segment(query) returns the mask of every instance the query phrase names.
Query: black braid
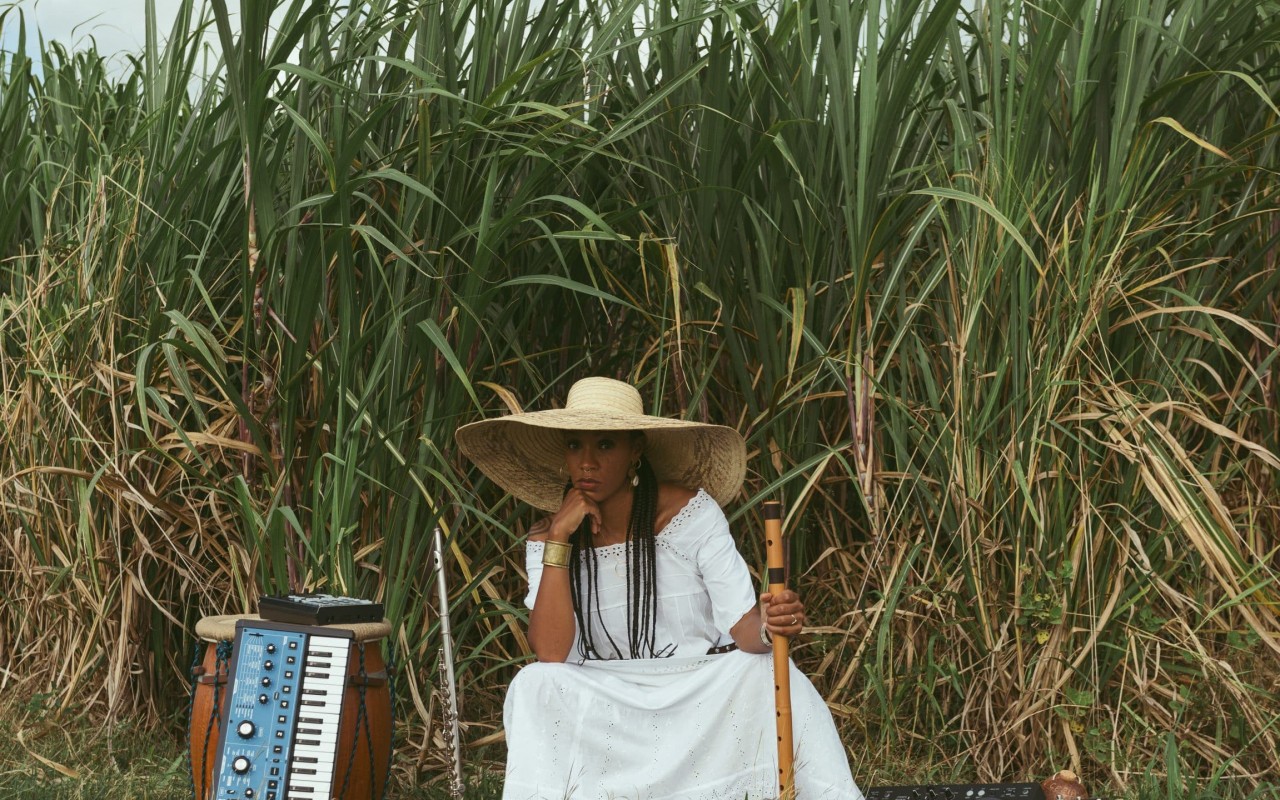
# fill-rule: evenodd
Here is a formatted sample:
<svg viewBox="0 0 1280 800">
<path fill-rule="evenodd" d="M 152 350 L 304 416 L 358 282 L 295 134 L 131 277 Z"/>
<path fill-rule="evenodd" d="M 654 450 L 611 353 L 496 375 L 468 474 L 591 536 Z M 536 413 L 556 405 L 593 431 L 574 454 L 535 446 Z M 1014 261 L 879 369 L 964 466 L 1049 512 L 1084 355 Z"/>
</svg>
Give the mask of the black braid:
<svg viewBox="0 0 1280 800">
<path fill-rule="evenodd" d="M 674 653 L 674 645 L 656 649 L 656 619 L 657 615 L 655 527 L 658 503 L 658 483 L 648 459 L 641 456 L 636 473 L 640 480 L 635 488 L 626 539 L 626 560 L 628 601 L 627 650 L 631 658 L 665 657 Z M 574 611 L 579 631 L 579 653 L 582 659 L 599 659 L 598 650 L 592 639 L 590 621 L 593 615 L 600 616 L 598 585 L 598 558 L 592 542 L 590 518 L 583 520 L 571 539 L 572 547 L 571 564 L 583 564 L 582 576 L 577 569 L 570 569 L 570 585 Z M 623 653 L 606 628 L 603 632 L 614 653 Z"/>
<path fill-rule="evenodd" d="M 656 614 L 656 570 L 655 529 L 657 506 L 657 480 L 647 460 L 641 456 L 636 472 L 639 482 L 634 493 L 631 517 L 628 526 L 626 546 L 628 595 L 628 640 L 631 658 L 654 657 Z"/>
</svg>

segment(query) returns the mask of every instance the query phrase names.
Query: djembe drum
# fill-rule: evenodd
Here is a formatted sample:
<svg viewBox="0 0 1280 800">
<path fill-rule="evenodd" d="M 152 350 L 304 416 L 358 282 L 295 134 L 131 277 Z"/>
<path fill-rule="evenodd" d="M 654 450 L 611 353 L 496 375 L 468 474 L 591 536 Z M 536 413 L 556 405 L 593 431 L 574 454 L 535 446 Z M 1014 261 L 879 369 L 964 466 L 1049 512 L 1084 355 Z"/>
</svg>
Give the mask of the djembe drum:
<svg viewBox="0 0 1280 800">
<path fill-rule="evenodd" d="M 345 800 L 375 800 L 383 795 L 390 768 L 392 721 L 391 698 L 387 671 L 378 642 L 391 634 L 391 624 L 385 620 L 378 622 L 328 625 L 324 628 L 351 632 L 355 636 L 347 666 L 342 701 L 343 710 L 333 761 L 333 796 Z M 235 687 L 227 685 L 238 620 L 260 621 L 259 615 L 223 615 L 201 618 L 195 628 L 204 653 L 192 670 L 193 685 L 190 718 L 190 762 L 194 794 L 197 800 L 210 800 L 213 796 L 219 737 L 226 720 L 227 701 Z"/>
</svg>

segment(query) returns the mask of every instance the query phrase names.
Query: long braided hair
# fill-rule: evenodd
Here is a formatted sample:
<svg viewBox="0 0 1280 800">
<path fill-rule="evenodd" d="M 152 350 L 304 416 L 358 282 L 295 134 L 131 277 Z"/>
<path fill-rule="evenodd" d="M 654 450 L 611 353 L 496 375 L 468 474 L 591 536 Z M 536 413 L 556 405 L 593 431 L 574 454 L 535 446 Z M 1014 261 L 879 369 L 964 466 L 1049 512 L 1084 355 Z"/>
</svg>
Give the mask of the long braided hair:
<svg viewBox="0 0 1280 800">
<path fill-rule="evenodd" d="M 648 459 L 641 454 L 635 472 L 639 480 L 635 487 L 625 543 L 628 602 L 627 648 L 620 647 L 608 630 L 601 627 L 613 653 L 629 653 L 630 658 L 669 657 L 674 651 L 674 644 L 658 649 L 655 642 L 657 617 L 655 527 L 658 504 L 658 482 Z M 585 518 L 572 537 L 571 563 L 585 565 L 581 575 L 578 569 L 569 570 L 571 595 L 579 633 L 579 655 L 584 660 L 601 658 L 592 634 L 591 618 L 600 616 L 598 582 L 598 556 L 592 541 L 591 519 Z"/>
</svg>

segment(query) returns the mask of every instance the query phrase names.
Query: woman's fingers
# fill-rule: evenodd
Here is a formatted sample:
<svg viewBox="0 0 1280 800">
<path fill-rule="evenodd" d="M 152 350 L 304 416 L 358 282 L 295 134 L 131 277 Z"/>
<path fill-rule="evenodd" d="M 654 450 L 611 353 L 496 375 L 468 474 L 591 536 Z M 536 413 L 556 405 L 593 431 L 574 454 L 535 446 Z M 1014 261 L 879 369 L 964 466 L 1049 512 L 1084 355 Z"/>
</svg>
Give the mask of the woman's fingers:
<svg viewBox="0 0 1280 800">
<path fill-rule="evenodd" d="M 567 539 L 580 525 L 584 519 L 590 518 L 592 534 L 599 534 L 601 527 L 601 518 L 598 506 L 578 489 L 570 489 L 566 494 L 559 509 L 553 518 L 552 526 L 559 529 L 563 537 Z"/>
<path fill-rule="evenodd" d="M 599 535 L 602 523 L 600 510 L 596 503 L 579 490 L 573 489 L 570 494 L 574 496 L 576 505 L 580 510 L 579 522 L 584 518 L 589 518 L 593 535 Z"/>
<path fill-rule="evenodd" d="M 791 614 L 795 613 L 802 614 L 804 610 L 804 606 L 797 594 L 791 590 L 784 590 L 776 595 L 765 593 L 761 595 L 761 603 L 774 614 Z"/>
<path fill-rule="evenodd" d="M 803 628 L 806 621 L 803 604 L 795 591 L 785 590 L 775 595 L 767 593 L 760 595 L 764 610 L 764 623 L 771 633 L 790 636 L 798 634 Z"/>
</svg>

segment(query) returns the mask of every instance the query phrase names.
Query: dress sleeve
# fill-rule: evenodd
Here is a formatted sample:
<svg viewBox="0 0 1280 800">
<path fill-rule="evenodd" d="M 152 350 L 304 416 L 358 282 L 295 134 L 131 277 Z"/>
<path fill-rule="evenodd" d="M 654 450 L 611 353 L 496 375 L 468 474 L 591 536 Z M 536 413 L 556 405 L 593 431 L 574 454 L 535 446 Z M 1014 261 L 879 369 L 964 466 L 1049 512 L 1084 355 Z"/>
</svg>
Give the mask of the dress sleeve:
<svg viewBox="0 0 1280 800">
<path fill-rule="evenodd" d="M 542 558 L 545 544 L 541 541 L 527 541 L 526 545 L 525 562 L 528 584 L 528 591 L 524 600 L 524 605 L 532 611 L 536 599 L 543 570 Z"/>
<path fill-rule="evenodd" d="M 712 605 L 713 621 L 717 630 L 725 635 L 748 612 L 758 603 L 748 567 L 738 551 L 729 529 L 728 521 L 719 506 L 712 501 L 703 516 L 696 557 L 697 568 L 706 586 Z"/>
</svg>

